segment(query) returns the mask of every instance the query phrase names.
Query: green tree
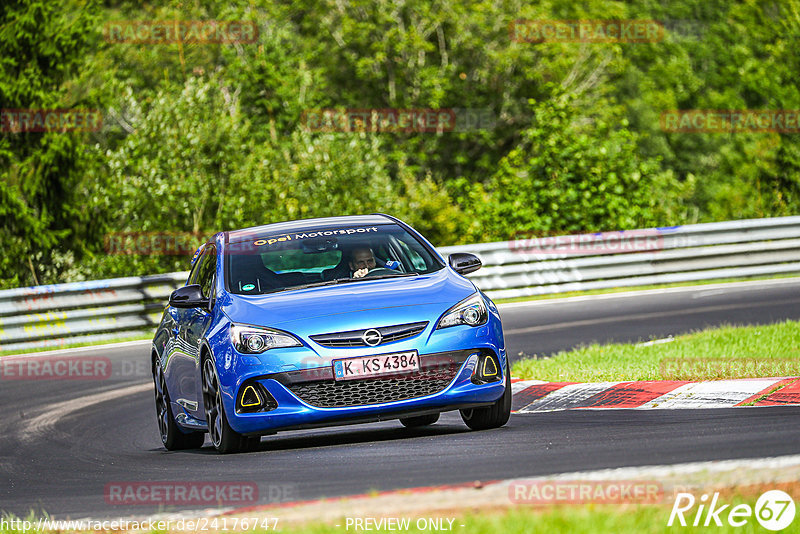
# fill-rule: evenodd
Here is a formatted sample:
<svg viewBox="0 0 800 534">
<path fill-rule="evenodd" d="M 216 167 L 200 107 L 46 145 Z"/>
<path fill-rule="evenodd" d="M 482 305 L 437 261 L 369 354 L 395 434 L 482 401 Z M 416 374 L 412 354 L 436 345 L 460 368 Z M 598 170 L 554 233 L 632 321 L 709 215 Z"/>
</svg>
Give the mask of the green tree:
<svg viewBox="0 0 800 534">
<path fill-rule="evenodd" d="M 93 162 L 84 145 L 88 135 L 77 132 L 5 132 L 0 133 L 0 249 L 0 286 L 10 287 L 55 281 L 73 266 L 70 258 L 84 254 L 87 242 L 96 239 L 95 207 L 87 204 L 85 171 Z M 68 90 L 68 81 L 75 76 L 91 37 L 96 11 L 84 4 L 60 3 L 38 0 L 7 0 L 0 9 L 0 109 L 52 109 L 93 108 L 95 104 Z"/>
<path fill-rule="evenodd" d="M 653 195 L 656 182 L 669 181 L 669 176 L 659 172 L 658 162 L 652 159 L 643 159 L 637 155 L 636 136 L 625 128 L 625 120 L 614 121 L 612 116 L 583 117 L 572 103 L 573 97 L 565 96 L 556 91 L 551 98 L 542 102 L 530 101 L 535 123 L 523 132 L 522 140 L 501 162 L 499 168 L 485 187 L 479 183 L 471 193 L 480 225 L 473 228 L 472 236 L 476 239 L 500 238 L 509 239 L 519 232 L 532 232 L 541 235 L 555 235 L 612 229 L 629 229 L 667 223 L 669 219 L 659 198 Z"/>
</svg>

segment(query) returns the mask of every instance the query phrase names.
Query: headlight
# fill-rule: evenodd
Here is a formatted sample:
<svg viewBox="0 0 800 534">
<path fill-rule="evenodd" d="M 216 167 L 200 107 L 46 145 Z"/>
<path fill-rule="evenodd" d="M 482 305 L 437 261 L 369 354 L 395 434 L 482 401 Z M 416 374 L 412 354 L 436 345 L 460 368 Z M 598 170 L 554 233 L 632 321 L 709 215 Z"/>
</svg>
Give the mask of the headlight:
<svg viewBox="0 0 800 534">
<path fill-rule="evenodd" d="M 289 334 L 266 328 L 260 328 L 248 326 L 234 325 L 230 327 L 231 339 L 236 350 L 241 353 L 246 354 L 257 354 L 273 348 L 280 348 L 302 346 L 299 340 Z"/>
<path fill-rule="evenodd" d="M 478 326 L 484 324 L 488 319 L 488 315 L 486 305 L 480 294 L 476 294 L 459 303 L 446 312 L 437 325 L 437 329 L 460 325 Z"/>
</svg>

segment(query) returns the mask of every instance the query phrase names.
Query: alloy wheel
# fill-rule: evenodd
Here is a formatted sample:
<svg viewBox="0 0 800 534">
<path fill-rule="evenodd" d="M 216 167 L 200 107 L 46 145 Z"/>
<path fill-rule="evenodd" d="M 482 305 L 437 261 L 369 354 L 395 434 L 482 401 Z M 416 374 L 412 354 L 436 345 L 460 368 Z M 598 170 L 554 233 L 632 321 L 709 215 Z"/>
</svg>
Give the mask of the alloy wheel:
<svg viewBox="0 0 800 534">
<path fill-rule="evenodd" d="M 222 442 L 222 401 L 214 363 L 209 357 L 204 361 L 203 370 L 203 396 L 209 435 L 214 446 L 219 448 Z"/>
</svg>

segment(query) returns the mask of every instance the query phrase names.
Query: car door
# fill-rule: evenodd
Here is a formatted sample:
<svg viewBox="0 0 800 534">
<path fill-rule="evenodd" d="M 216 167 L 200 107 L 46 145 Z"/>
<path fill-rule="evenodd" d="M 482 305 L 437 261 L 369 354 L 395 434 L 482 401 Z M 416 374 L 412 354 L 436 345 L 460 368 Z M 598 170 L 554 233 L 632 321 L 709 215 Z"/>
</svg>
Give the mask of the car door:
<svg viewBox="0 0 800 534">
<path fill-rule="evenodd" d="M 201 286 L 201 291 L 204 297 L 209 299 L 209 305 L 207 309 L 197 308 L 186 310 L 188 312 L 185 319 L 185 333 L 184 337 L 188 352 L 192 355 L 191 369 L 187 369 L 187 377 L 181 381 L 181 392 L 188 404 L 187 409 L 199 417 L 204 417 L 200 413 L 202 406 L 201 398 L 202 394 L 199 377 L 201 372 L 200 351 L 205 334 L 211 324 L 216 295 L 214 290 L 216 281 L 217 255 L 216 247 L 210 244 L 205 247 L 201 258 L 203 262 L 200 267 L 195 283 Z"/>
<path fill-rule="evenodd" d="M 169 312 L 174 319 L 167 361 L 165 367 L 165 377 L 172 401 L 179 406 L 173 406 L 177 414 L 181 409 L 196 417 L 201 407 L 198 398 L 200 394 L 197 382 L 199 359 L 198 329 L 204 331 L 210 320 L 210 314 L 208 310 L 197 308 L 183 309 L 170 307 Z M 212 279 L 216 265 L 216 248 L 208 243 L 202 250 L 187 281 L 187 285 L 197 284 L 208 287 L 209 272 Z"/>
</svg>

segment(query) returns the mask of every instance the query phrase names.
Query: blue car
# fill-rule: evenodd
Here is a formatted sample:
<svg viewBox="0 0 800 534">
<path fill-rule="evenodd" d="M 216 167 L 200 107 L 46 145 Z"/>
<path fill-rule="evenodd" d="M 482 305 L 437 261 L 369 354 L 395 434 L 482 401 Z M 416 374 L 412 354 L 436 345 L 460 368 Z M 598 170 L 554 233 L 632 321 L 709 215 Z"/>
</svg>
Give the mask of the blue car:
<svg viewBox="0 0 800 534">
<path fill-rule="evenodd" d="M 225 453 L 255 450 L 262 436 L 280 431 L 397 419 L 408 428 L 436 423 L 441 412 L 457 410 L 471 430 L 497 428 L 508 422 L 511 406 L 510 374 L 499 313 L 494 303 L 463 275 L 479 269 L 482 262 L 472 254 L 451 254 L 446 262 L 428 241 L 404 222 L 385 214 L 300 220 L 219 233 L 196 252 L 186 285 L 173 292 L 153 340 L 151 353 L 157 415 L 162 443 L 170 450 L 202 447 L 206 432 L 217 451 Z"/>
</svg>

